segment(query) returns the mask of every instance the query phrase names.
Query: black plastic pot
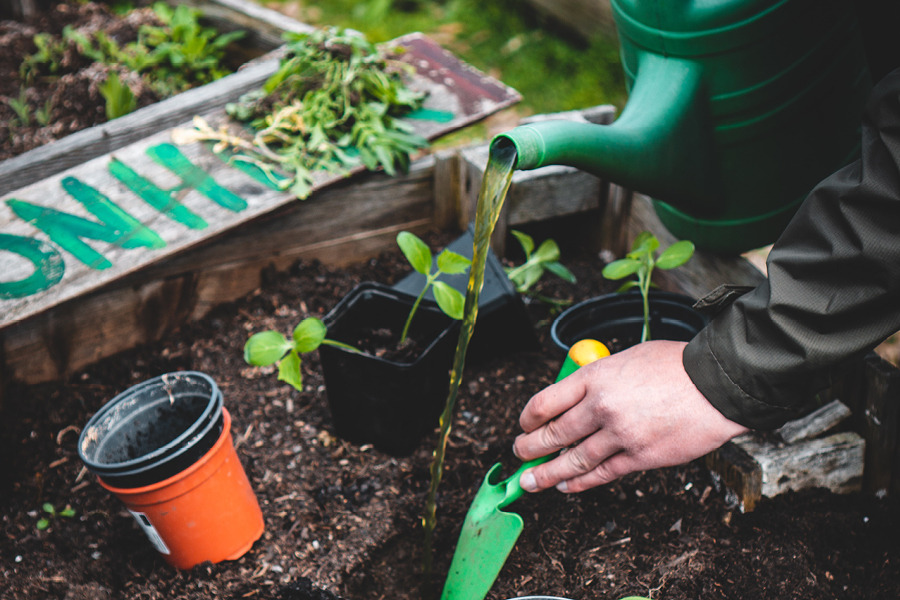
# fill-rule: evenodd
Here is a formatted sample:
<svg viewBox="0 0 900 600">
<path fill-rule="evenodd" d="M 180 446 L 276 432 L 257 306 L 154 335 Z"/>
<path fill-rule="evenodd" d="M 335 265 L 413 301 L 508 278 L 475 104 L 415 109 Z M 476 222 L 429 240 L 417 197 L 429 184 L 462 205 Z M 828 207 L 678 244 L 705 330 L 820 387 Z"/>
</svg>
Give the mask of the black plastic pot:
<svg viewBox="0 0 900 600">
<path fill-rule="evenodd" d="M 221 435 L 224 421 L 222 392 L 210 377 L 200 372 L 186 371 L 165 374 L 133 386 L 108 402 L 90 419 L 79 438 L 78 453 L 87 468 L 109 485 L 121 488 L 135 488 L 161 481 L 186 469 L 209 451 Z"/>
<path fill-rule="evenodd" d="M 409 362 L 394 361 L 362 352 L 355 352 L 326 345 L 320 346 L 319 352 L 332 419 L 338 436 L 357 444 L 371 443 L 379 450 L 397 456 L 407 455 L 414 451 L 423 437 L 435 428 L 449 390 L 449 375 L 461 323 L 444 315 L 437 307 L 422 304 L 416 313 L 409 334 L 413 339 L 430 341 L 423 343 L 423 349 L 416 359 Z M 399 333 L 416 298 L 385 285 L 365 281 L 352 290 L 323 318 L 330 339 L 356 345 L 360 332 L 368 328 L 385 328 Z"/>
<path fill-rule="evenodd" d="M 519 294 L 508 277 L 496 255 L 489 249 L 485 266 L 484 284 L 479 296 L 479 306 L 475 329 L 467 350 L 467 362 L 477 362 L 513 351 L 538 351 L 540 347 L 533 325 Z M 421 292 L 426 280 L 425 276 L 414 271 L 395 285 L 393 289 L 416 296 Z M 449 245 L 447 249 L 472 259 L 474 247 L 473 225 L 466 232 Z M 443 274 L 438 278 L 465 295 L 468 283 L 469 271 L 459 274 Z M 423 299 L 436 306 L 433 293 L 429 290 Z"/>
<path fill-rule="evenodd" d="M 555 319 L 551 327 L 551 339 L 565 353 L 573 343 L 581 339 L 590 338 L 603 342 L 613 351 L 637 344 L 640 340 L 643 324 L 643 306 L 641 294 L 636 291 L 608 294 L 586 300 L 568 308 Z M 689 341 L 709 322 L 706 316 L 691 307 L 696 301 L 688 296 L 670 292 L 650 291 L 650 328 L 651 338 L 678 341 Z"/>
</svg>

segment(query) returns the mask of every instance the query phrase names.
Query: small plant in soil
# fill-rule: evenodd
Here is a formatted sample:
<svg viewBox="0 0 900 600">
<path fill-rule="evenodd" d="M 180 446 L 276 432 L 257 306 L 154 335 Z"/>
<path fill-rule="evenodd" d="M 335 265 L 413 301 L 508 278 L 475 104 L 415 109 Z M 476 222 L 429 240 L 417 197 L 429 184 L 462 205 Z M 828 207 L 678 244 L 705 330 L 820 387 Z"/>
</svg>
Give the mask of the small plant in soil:
<svg viewBox="0 0 900 600">
<path fill-rule="evenodd" d="M 253 334 L 244 345 L 244 360 L 250 365 L 264 367 L 278 363 L 278 380 L 287 383 L 299 391 L 302 391 L 301 354 L 311 352 L 325 344 L 356 351 L 352 346 L 326 338 L 326 325 L 319 319 L 312 316 L 303 320 L 295 327 L 291 339 L 287 339 L 282 333 L 270 330 Z"/>
<path fill-rule="evenodd" d="M 641 343 L 650 339 L 649 311 L 649 288 L 654 285 L 651 280 L 654 268 L 673 269 L 686 263 L 693 255 L 695 247 L 691 241 L 683 240 L 674 243 L 660 253 L 656 253 L 661 243 L 650 231 L 642 231 L 634 240 L 631 251 L 623 258 L 612 262 L 605 266 L 601 273 L 608 279 L 617 280 L 633 275 L 638 279 L 626 282 L 617 291 L 622 292 L 637 287 L 642 295 L 643 305 L 643 322 Z"/>
<path fill-rule="evenodd" d="M 518 230 L 509 231 L 518 241 L 525 256 L 525 262 L 521 265 L 505 268 L 508 277 L 515 285 L 518 293 L 527 295 L 557 308 L 572 302 L 548 297 L 537 293 L 531 288 L 549 272 L 569 283 L 576 283 L 576 276 L 559 261 L 560 257 L 559 245 L 552 239 L 545 239 L 535 251 L 535 243 L 532 237 Z"/>
<path fill-rule="evenodd" d="M 410 310 L 400 337 L 400 346 L 406 342 L 411 323 L 423 297 L 432 289 L 437 305 L 448 316 L 456 320 L 462 320 L 465 298 L 462 293 L 437 278 L 442 274 L 462 274 L 471 266 L 471 260 L 445 248 L 437 257 L 436 264 L 433 268 L 433 255 L 427 244 L 413 233 L 403 231 L 397 235 L 397 244 L 413 269 L 426 277 L 426 282 Z"/>
<path fill-rule="evenodd" d="M 176 131 L 176 143 L 213 140 L 217 152 L 229 152 L 231 161 L 247 163 L 260 170 L 273 186 L 290 191 L 299 198 L 306 198 L 311 192 L 315 172 L 346 173 L 360 164 L 371 170 L 382 168 L 391 175 L 408 169 L 412 152 L 427 145 L 427 141 L 414 133 L 410 126 L 399 118 L 421 106 L 426 94 L 411 90 L 405 83 L 412 67 L 395 59 L 404 50 L 400 48 L 386 49 L 376 47 L 358 33 L 329 28 L 310 33 L 286 34 L 287 51 L 278 69 L 261 88 L 226 106 L 227 115 L 254 130 L 248 137 L 243 129 L 233 134 L 227 126 L 216 130 L 201 118 L 195 118 L 193 131 Z"/>
<path fill-rule="evenodd" d="M 0 134 L 10 138 L 0 148 L 0 157 L 7 158 L 82 129 L 99 124 L 199 85 L 218 79 L 231 71 L 225 48 L 245 35 L 241 30 L 222 34 L 200 23 L 200 11 L 181 3 L 174 7 L 162 2 L 121 11 L 104 3 L 71 0 L 51 3 L 40 19 L 47 30 L 35 34 L 31 26 L 10 21 L 4 35 L 4 48 L 11 56 L 0 57 L 0 70 L 5 75 L 0 82 Z"/>
<path fill-rule="evenodd" d="M 37 520 L 36 529 L 40 531 L 48 529 L 53 521 L 59 518 L 71 518 L 75 516 L 75 511 L 68 505 L 61 510 L 57 510 L 52 503 L 47 502 L 42 505 L 42 511 L 46 514 Z"/>
</svg>

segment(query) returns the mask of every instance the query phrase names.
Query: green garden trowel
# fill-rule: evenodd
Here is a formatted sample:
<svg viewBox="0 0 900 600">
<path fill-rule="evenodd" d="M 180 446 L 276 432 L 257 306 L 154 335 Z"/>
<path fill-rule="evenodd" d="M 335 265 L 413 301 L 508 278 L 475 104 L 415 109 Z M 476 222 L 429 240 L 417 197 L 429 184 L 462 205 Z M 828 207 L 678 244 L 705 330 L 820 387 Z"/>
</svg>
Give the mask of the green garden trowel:
<svg viewBox="0 0 900 600">
<path fill-rule="evenodd" d="M 483 600 L 493 584 L 524 527 L 524 522 L 520 515 L 502 510 L 524 494 L 519 482 L 520 475 L 527 469 L 548 461 L 557 454 L 552 454 L 524 463 L 510 478 L 499 480 L 502 465 L 498 462 L 489 470 L 467 513 L 460 535 L 458 543 L 442 593 L 441 600 Z M 556 381 L 561 380 L 582 366 L 609 354 L 605 346 L 594 340 L 582 340 L 573 345 L 569 351 Z"/>
</svg>

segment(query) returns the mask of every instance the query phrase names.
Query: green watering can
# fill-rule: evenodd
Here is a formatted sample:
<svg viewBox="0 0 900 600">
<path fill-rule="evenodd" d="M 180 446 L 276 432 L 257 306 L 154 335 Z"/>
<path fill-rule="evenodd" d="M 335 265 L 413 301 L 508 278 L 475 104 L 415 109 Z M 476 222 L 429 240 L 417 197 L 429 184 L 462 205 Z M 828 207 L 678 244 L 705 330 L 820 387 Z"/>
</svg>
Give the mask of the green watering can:
<svg viewBox="0 0 900 600">
<path fill-rule="evenodd" d="M 773 243 L 809 191 L 820 181 L 858 156 L 859 130 L 864 103 L 871 85 L 853 3 L 839 0 L 610 0 L 620 39 L 620 53 L 631 95 L 619 118 L 609 126 L 553 120 L 521 126 L 493 138 L 492 147 L 513 145 L 517 153 L 517 170 L 556 164 L 573 166 L 653 197 L 657 214 L 671 233 L 711 252 L 734 253 Z"/>
</svg>

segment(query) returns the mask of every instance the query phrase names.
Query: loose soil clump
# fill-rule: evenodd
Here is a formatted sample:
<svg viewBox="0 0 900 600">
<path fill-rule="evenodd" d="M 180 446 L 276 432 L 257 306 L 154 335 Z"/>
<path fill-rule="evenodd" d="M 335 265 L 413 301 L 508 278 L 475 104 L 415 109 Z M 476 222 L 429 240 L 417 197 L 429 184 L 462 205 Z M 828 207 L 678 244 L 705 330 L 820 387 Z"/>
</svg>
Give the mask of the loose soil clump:
<svg viewBox="0 0 900 600">
<path fill-rule="evenodd" d="M 277 382 L 273 370 L 248 367 L 242 360 L 242 346 L 251 333 L 271 329 L 288 332 L 305 316 L 322 316 L 361 280 L 395 283 L 408 272 L 399 250 L 341 271 L 306 261 L 284 274 L 272 273 L 258 291 L 185 327 L 163 341 L 112 357 L 59 383 L 8 389 L 0 434 L 4 459 L 0 464 L 2 526 L 0 587 L 3 598 L 278 599 L 410 600 L 428 597 L 418 569 L 422 561 L 421 517 L 428 485 L 432 438 L 409 457 L 396 458 L 343 441 L 334 435 L 317 353 L 303 357 L 303 393 Z M 900 514 L 896 501 L 859 494 L 840 496 L 818 489 L 764 500 L 753 513 L 743 515 L 702 465 L 695 464 L 635 474 L 602 488 L 571 496 L 549 491 L 520 499 L 513 507 L 525 519 L 525 529 L 488 598 L 498 600 L 528 594 L 546 594 L 578 599 L 617 599 L 634 593 L 660 599 L 846 599 L 900 597 Z M 223 391 L 238 452 L 263 509 L 266 525 L 264 536 L 239 560 L 178 571 L 166 564 L 116 498 L 100 487 L 81 465 L 75 448 L 79 432 L 94 412 L 122 390 L 157 375 L 176 370 L 200 370 L 214 378 Z M 547 338 L 552 315 L 545 303 L 528 304 L 543 349 L 539 352 L 515 352 L 466 366 L 439 499 L 435 574 L 427 586 L 440 590 L 467 509 L 488 468 L 499 460 L 510 472 L 518 463 L 511 452 L 518 416 L 528 398 L 553 380 L 562 358 Z M 608 290 L 596 257 L 563 249 L 563 260 L 579 278 L 576 286 L 548 279 L 538 291 L 544 295 L 578 301 Z M 35 528 L 44 502 L 75 509 L 75 517 L 54 519 L 45 531 Z M 435 234 L 426 239 L 432 247 L 443 247 L 451 237 Z"/>
</svg>

